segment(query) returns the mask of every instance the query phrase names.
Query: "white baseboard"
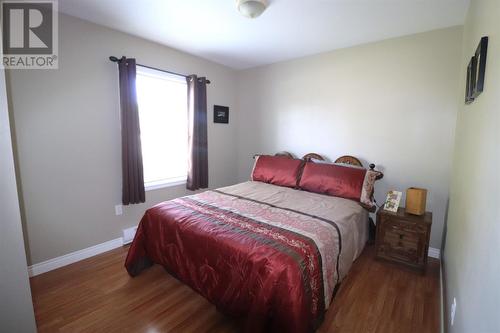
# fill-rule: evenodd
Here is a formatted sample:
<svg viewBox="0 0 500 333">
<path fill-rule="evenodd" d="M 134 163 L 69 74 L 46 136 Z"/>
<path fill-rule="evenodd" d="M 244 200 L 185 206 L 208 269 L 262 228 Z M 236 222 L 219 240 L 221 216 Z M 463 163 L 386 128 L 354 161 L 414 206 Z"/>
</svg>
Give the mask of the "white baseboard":
<svg viewBox="0 0 500 333">
<path fill-rule="evenodd" d="M 440 259 L 440 249 L 436 249 L 436 248 L 429 247 L 428 254 L 428 256 L 433 258 Z"/>
<path fill-rule="evenodd" d="M 121 237 L 100 244 L 77 251 L 58 257 L 39 263 L 33 265 L 28 267 L 28 272 L 30 277 L 45 273 L 52 270 L 65 266 L 114 249 L 120 247 L 124 245 L 122 237 Z"/>
</svg>

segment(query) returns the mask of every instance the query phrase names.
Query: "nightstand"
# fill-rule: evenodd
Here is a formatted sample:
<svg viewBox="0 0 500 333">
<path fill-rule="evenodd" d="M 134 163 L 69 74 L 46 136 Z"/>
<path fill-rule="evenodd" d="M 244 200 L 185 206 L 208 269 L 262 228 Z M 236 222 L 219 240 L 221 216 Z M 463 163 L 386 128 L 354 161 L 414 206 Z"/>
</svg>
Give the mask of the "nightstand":
<svg viewBox="0 0 500 333">
<path fill-rule="evenodd" d="M 399 208 L 397 213 L 387 211 L 381 208 L 377 213 L 376 240 L 376 258 L 395 262 L 418 270 L 424 273 L 426 268 L 432 221 L 432 212 L 427 212 L 423 215 L 419 216 L 406 213 L 404 208 Z"/>
</svg>

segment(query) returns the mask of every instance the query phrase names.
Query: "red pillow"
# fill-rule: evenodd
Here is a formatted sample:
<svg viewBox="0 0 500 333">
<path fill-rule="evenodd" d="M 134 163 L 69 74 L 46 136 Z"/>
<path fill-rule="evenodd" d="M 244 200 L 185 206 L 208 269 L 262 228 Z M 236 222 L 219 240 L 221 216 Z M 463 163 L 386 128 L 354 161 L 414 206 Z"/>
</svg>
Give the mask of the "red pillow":
<svg viewBox="0 0 500 333">
<path fill-rule="evenodd" d="M 363 189 L 363 185 L 367 171 L 365 168 L 356 168 L 334 164 L 323 164 L 308 162 L 305 166 L 301 177 L 299 187 L 304 190 L 312 192 L 324 194 L 360 201 Z"/>
<path fill-rule="evenodd" d="M 259 181 L 276 185 L 290 187 L 297 187 L 298 175 L 303 162 L 304 161 L 281 156 L 270 156 L 262 155 L 256 157 L 256 161 L 252 173 L 252 181 Z"/>
</svg>

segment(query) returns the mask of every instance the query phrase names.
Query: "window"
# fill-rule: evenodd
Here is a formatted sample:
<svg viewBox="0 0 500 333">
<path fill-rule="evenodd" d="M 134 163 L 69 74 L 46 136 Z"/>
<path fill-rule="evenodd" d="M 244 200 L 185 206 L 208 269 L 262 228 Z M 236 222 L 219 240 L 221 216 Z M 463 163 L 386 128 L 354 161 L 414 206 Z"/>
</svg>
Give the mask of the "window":
<svg viewBox="0 0 500 333">
<path fill-rule="evenodd" d="M 145 67 L 137 66 L 136 86 L 141 136 L 145 186 L 147 190 L 185 183 L 187 178 L 188 142 L 187 85 L 185 78 Z"/>
</svg>

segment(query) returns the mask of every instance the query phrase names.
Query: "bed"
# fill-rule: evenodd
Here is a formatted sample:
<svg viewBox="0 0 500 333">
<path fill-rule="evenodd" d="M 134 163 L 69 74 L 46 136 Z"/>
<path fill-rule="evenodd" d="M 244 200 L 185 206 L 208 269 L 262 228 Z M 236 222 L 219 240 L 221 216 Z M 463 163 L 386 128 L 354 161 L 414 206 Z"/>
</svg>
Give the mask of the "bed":
<svg viewBox="0 0 500 333">
<path fill-rule="evenodd" d="M 244 331 L 309 332 L 318 328 L 339 284 L 347 274 L 354 260 L 361 254 L 368 237 L 368 211 L 356 201 L 255 181 L 250 181 L 164 202 L 147 210 L 140 223 L 126 259 L 125 267 L 132 277 L 153 264 L 160 264 L 171 274 L 204 296 L 225 314 L 242 318 Z M 310 159 L 312 155 L 308 153 L 303 160 Z"/>
</svg>

